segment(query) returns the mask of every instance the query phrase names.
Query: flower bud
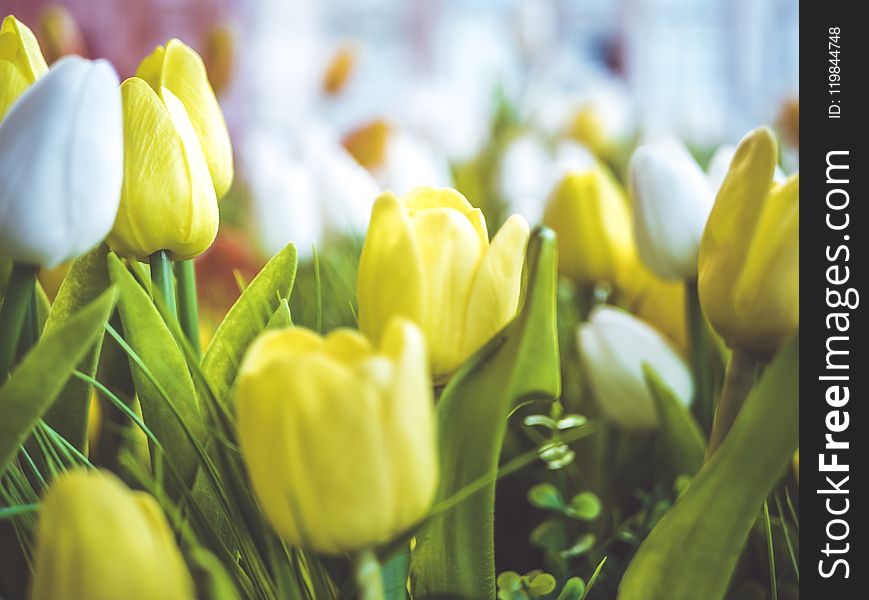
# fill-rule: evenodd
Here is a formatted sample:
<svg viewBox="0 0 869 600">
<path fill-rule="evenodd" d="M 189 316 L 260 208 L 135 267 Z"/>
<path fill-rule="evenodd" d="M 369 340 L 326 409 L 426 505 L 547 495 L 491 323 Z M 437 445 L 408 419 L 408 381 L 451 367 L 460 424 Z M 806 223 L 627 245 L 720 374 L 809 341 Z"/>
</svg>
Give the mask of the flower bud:
<svg viewBox="0 0 869 600">
<path fill-rule="evenodd" d="M 236 398 L 236 408 L 240 446 L 256 495 L 265 514 L 279 535 L 292 545 L 332 554 L 356 551 L 384 543 L 419 521 L 429 511 L 438 483 L 434 404 L 422 333 L 409 321 L 394 319 L 387 328 L 377 350 L 358 332 L 339 328 L 324 338 L 304 328 L 291 328 L 264 333 L 249 349 L 240 368 Z"/>
<path fill-rule="evenodd" d="M 688 406 L 692 400 L 694 388 L 690 370 L 671 344 L 653 328 L 626 312 L 610 306 L 600 305 L 592 310 L 589 321 L 579 326 L 578 337 L 580 359 L 601 412 L 608 418 L 624 429 L 650 429 L 658 426 L 658 418 L 654 401 L 643 371 L 643 365 L 648 364 L 670 388 L 681 403 Z"/>
<path fill-rule="evenodd" d="M 701 305 L 708 320 L 731 347 L 746 351 L 760 358 L 768 358 L 799 325 L 799 173 L 780 184 L 773 183 L 777 159 L 777 144 L 770 129 L 760 128 L 749 133 L 739 145 L 712 209 L 700 246 L 698 285 Z"/>
<path fill-rule="evenodd" d="M 0 125 L 0 182 L 0 254 L 21 262 L 52 267 L 83 254 L 104 239 L 112 227 L 118 208 L 123 169 L 122 117 L 117 75 L 105 60 L 90 61 L 75 56 L 59 60 L 48 73 L 21 96 Z"/>
<path fill-rule="evenodd" d="M 580 284 L 593 285 L 599 281 L 614 282 L 620 272 L 635 259 L 636 250 L 634 244 L 629 208 L 622 189 L 609 171 L 601 165 L 591 170 L 570 173 L 563 178 L 550 195 L 544 214 L 544 223 L 558 234 L 559 272 Z"/>
<path fill-rule="evenodd" d="M 31 600 L 59 600 L 71 598 L 94 600 L 143 600 L 190 599 L 194 598 L 193 583 L 165 518 L 155 500 L 145 493 L 131 491 L 110 473 L 79 470 L 62 475 L 52 484 L 41 505 Z"/>
<path fill-rule="evenodd" d="M 207 78 L 204 65 L 197 54 L 178 40 L 172 40 L 164 47 L 159 47 L 140 64 L 136 77 L 129 78 L 121 86 L 124 109 L 125 174 L 119 213 L 109 240 L 112 249 L 122 255 L 144 261 L 151 254 L 160 250 L 168 251 L 173 260 L 189 259 L 203 252 L 214 241 L 218 226 L 217 200 L 229 189 L 233 175 L 231 146 L 223 117 Z"/>
<path fill-rule="evenodd" d="M 630 164 L 631 195 L 633 199 L 635 232 L 639 256 L 650 269 L 664 279 L 695 279 L 697 274 L 697 257 L 701 237 L 713 200 L 713 194 L 703 171 L 683 146 L 674 142 L 663 142 L 643 145 L 636 150 Z"/>
<path fill-rule="evenodd" d="M 685 282 L 664 280 L 653 273 L 637 259 L 632 268 L 625 270 L 617 283 L 617 287 L 625 308 L 642 320 L 650 324 L 675 343 L 678 349 L 687 349 L 687 339 L 685 309 Z"/>
<path fill-rule="evenodd" d="M 490 244 L 484 216 L 458 192 L 450 188 L 416 188 L 400 199 L 389 193 L 382 194 L 375 202 L 360 261 L 358 282 L 359 321 L 361 330 L 376 342 L 393 316 L 400 315 L 418 324 L 426 335 L 432 372 L 437 382 L 443 382 L 472 354 L 490 339 L 514 317 L 518 306 L 522 269 L 529 232 L 527 222 L 517 214 L 509 218 Z"/>
<path fill-rule="evenodd" d="M 2 120 L 18 97 L 31 85 L 49 70 L 39 46 L 37 39 L 28 27 L 16 19 L 12 14 L 3 19 L 0 29 L 0 120 Z"/>
<path fill-rule="evenodd" d="M 40 17 L 39 27 L 40 35 L 45 51 L 46 60 L 50 63 L 54 63 L 63 56 L 72 55 L 87 57 L 87 46 L 80 28 L 68 8 L 60 4 L 52 4 L 44 9 Z"/>
</svg>

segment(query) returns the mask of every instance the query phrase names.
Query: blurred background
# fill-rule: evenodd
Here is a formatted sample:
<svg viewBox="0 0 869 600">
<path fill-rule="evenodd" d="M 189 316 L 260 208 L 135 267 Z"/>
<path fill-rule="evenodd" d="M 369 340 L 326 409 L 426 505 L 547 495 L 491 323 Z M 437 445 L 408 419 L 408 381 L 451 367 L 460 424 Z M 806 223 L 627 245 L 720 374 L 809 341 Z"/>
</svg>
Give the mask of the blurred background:
<svg viewBox="0 0 869 600">
<path fill-rule="evenodd" d="M 600 158 L 621 178 L 632 149 L 639 140 L 664 136 L 681 137 L 704 165 L 719 145 L 737 142 L 750 128 L 765 123 L 776 125 L 784 143 L 784 170 L 796 171 L 798 139 L 798 0 L 135 0 L 0 0 L 0 14 L 14 14 L 36 32 L 49 63 L 67 52 L 110 59 L 122 77 L 132 76 L 141 58 L 171 37 L 178 37 L 202 54 L 228 121 L 236 157 L 236 180 L 231 194 L 221 204 L 222 225 L 218 244 L 200 260 L 200 269 L 231 274 L 206 296 L 235 298 L 238 281 L 289 241 L 295 241 L 304 258 L 333 241 L 364 230 L 373 199 L 383 188 L 402 193 L 419 184 L 455 186 L 485 211 L 493 232 L 507 213 L 519 212 L 535 223 L 557 176 Z"/>
</svg>

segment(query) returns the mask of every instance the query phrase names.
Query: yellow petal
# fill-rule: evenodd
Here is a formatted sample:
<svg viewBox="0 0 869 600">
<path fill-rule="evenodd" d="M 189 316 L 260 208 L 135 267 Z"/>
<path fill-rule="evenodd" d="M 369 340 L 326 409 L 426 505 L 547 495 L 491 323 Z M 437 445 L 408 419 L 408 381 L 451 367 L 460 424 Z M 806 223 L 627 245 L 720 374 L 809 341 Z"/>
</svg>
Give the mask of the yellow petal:
<svg viewBox="0 0 869 600">
<path fill-rule="evenodd" d="M 35 36 L 31 30 L 13 16 L 9 15 L 4 19 L 0 28 L 0 61 L 11 61 L 31 85 L 48 71 L 48 67 Z"/>
<path fill-rule="evenodd" d="M 412 219 L 414 235 L 419 252 L 424 290 L 423 312 L 421 326 L 427 338 L 432 371 L 435 378 L 441 380 L 452 373 L 466 357 L 462 355 L 462 338 L 467 307 L 475 274 L 486 247 L 480 240 L 478 232 L 464 214 L 452 208 L 431 208 L 415 214 Z"/>
<path fill-rule="evenodd" d="M 436 492 L 439 468 L 436 447 L 436 433 L 434 403 L 424 336 L 417 326 L 403 319 L 394 319 L 387 327 L 380 351 L 395 362 L 393 382 L 386 399 L 384 421 L 388 432 L 386 453 L 393 457 L 392 472 L 396 510 L 392 524 L 395 531 L 404 530 L 429 509 Z"/>
<path fill-rule="evenodd" d="M 740 142 L 713 206 L 702 237 L 699 254 L 699 262 L 701 270 L 707 258 L 715 254 L 732 257 L 732 264 L 740 263 L 753 235 L 767 196 L 772 185 L 777 157 L 777 144 L 771 131 L 765 126 L 752 131 Z"/>
<path fill-rule="evenodd" d="M 0 96 L 0 121 L 4 118 L 6 114 L 21 94 L 28 88 L 30 84 L 13 63 L 0 60 Z"/>
<path fill-rule="evenodd" d="M 526 246 L 529 236 L 529 227 L 524 218 L 518 215 L 512 215 L 505 223 L 495 236 L 477 271 L 468 306 L 461 354 L 466 358 L 476 351 L 501 329 L 515 316 L 518 305 Z"/>
<path fill-rule="evenodd" d="M 204 63 L 197 53 L 177 39 L 171 39 L 165 47 L 157 47 L 140 65 L 136 75 L 146 80 L 153 89 L 162 95 L 161 89 L 167 89 L 183 103 L 202 147 L 217 197 L 221 198 L 228 190 L 233 180 L 233 164 L 231 143 L 223 115 L 208 79 Z"/>
<path fill-rule="evenodd" d="M 168 250 L 175 261 L 195 257 L 209 247 L 216 235 L 218 224 L 218 211 L 214 191 L 200 146 L 181 102 L 167 90 L 163 90 L 163 102 L 144 80 L 134 77 L 125 81 L 121 87 L 124 110 L 124 179 L 120 206 L 114 228 L 108 239 L 110 246 L 121 255 L 143 260 L 157 250 Z"/>
<path fill-rule="evenodd" d="M 461 192 L 451 188 L 435 188 L 422 186 L 413 189 L 401 198 L 402 205 L 412 214 L 416 212 L 433 208 L 451 208 L 464 214 L 473 211 L 474 208 Z"/>
<path fill-rule="evenodd" d="M 738 319 L 742 324 L 738 340 L 731 338 L 731 343 L 749 347 L 762 354 L 772 353 L 799 325 L 799 175 L 796 174 L 774 189 L 768 197 L 742 271 L 733 289 L 734 310 Z"/>
<path fill-rule="evenodd" d="M 373 348 L 367 339 L 354 330 L 348 329 L 337 329 L 330 332 L 325 339 L 325 350 L 328 355 L 336 360 L 348 365 L 353 365 L 369 357 L 373 354 Z"/>
<path fill-rule="evenodd" d="M 360 330 L 374 343 L 378 343 L 385 328 L 392 316 L 402 316 L 417 323 L 421 323 L 423 294 L 419 251 L 413 238 L 409 219 L 396 197 L 390 193 L 384 193 L 375 201 L 359 264 L 357 291 Z"/>
</svg>

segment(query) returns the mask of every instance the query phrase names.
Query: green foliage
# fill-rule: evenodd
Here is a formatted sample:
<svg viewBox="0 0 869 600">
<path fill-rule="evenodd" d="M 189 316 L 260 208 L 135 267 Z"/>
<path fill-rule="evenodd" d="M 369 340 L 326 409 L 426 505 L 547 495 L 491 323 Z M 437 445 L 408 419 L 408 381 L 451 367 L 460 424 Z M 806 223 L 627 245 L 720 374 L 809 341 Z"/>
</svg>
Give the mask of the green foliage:
<svg viewBox="0 0 869 600">
<path fill-rule="evenodd" d="M 106 259 L 108 251 L 105 245 L 101 244 L 88 253 L 75 260 L 63 281 L 46 320 L 43 334 L 49 334 L 71 318 L 108 288 L 109 284 Z M 86 448 L 88 420 L 92 386 L 78 378 L 69 380 L 56 400 L 46 413 L 45 420 L 62 436 L 81 451 Z M 102 346 L 104 336 L 99 336 L 78 366 L 78 370 L 91 376 L 95 374 Z"/>
<path fill-rule="evenodd" d="M 290 297 L 295 278 L 297 261 L 295 246 L 291 243 L 270 260 L 244 290 L 219 326 L 206 350 L 202 360 L 202 371 L 212 386 L 214 394 L 219 401 L 226 402 L 228 393 L 233 383 L 244 353 L 257 335 L 264 330 L 282 301 Z"/>
<path fill-rule="evenodd" d="M 529 242 L 526 265 L 528 274 L 523 304 L 515 320 L 462 367 L 443 392 L 438 408 L 442 476 L 439 497 L 447 498 L 478 478 L 496 472 L 508 416 L 516 405 L 529 397 L 556 398 L 560 391 L 560 383 L 555 313 L 556 257 L 554 234 L 547 230 L 535 230 Z M 418 539 L 419 544 L 412 560 L 412 584 L 415 596 L 450 594 L 473 598 L 490 598 L 496 595 L 494 556 L 494 481 L 482 490 L 424 528 Z"/>
<path fill-rule="evenodd" d="M 61 391 L 75 367 L 102 334 L 105 325 L 114 306 L 117 294 L 113 289 L 102 294 L 95 300 L 40 339 L 39 343 L 27 354 L 0 389 L 0 413 L 3 417 L 0 421 L 0 474 L 4 473 L 15 455 L 40 418 Z"/>
<path fill-rule="evenodd" d="M 788 464 L 798 444 L 798 389 L 797 385 L 799 341 L 797 336 L 778 353 L 746 401 L 723 444 L 696 476 L 688 488 L 645 540 L 630 565 L 619 588 L 619 600 L 693 600 L 697 598 L 712 600 L 723 598 L 752 525 L 773 485 Z"/>
</svg>

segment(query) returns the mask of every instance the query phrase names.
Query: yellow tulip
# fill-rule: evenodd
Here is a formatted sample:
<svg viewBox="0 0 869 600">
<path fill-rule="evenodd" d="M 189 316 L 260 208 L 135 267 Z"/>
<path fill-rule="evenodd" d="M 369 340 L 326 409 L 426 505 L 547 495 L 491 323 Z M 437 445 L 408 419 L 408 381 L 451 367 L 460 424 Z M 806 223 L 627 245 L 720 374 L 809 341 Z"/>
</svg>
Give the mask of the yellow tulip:
<svg viewBox="0 0 869 600">
<path fill-rule="evenodd" d="M 223 117 L 207 78 L 202 60 L 194 51 L 177 40 L 172 40 L 164 47 L 159 47 L 141 63 L 136 76 L 128 79 L 121 86 L 124 111 L 124 181 L 118 215 L 108 243 L 120 255 L 143 260 L 156 251 L 166 250 L 175 261 L 194 257 L 208 248 L 216 236 L 218 225 L 217 201 L 229 188 L 233 175 L 231 146 Z"/>
<path fill-rule="evenodd" d="M 592 285 L 600 281 L 614 283 L 621 272 L 635 262 L 636 252 L 630 213 L 624 191 L 609 171 L 604 166 L 600 165 L 589 171 L 568 173 L 555 188 L 551 194 L 544 213 L 544 223 L 558 234 L 559 270 L 563 275 L 583 285 Z"/>
<path fill-rule="evenodd" d="M 10 14 L 3 19 L 0 29 L 0 121 L 4 117 L 12 105 L 25 90 L 49 70 L 39 46 L 37 39 L 29 28 Z"/>
<path fill-rule="evenodd" d="M 759 128 L 749 133 L 740 144 L 717 197 L 701 240 L 698 283 L 701 305 L 710 323 L 732 348 L 746 351 L 760 358 L 768 358 L 799 325 L 799 173 L 776 185 L 773 178 L 777 160 L 777 144 L 769 128 Z"/>
<path fill-rule="evenodd" d="M 685 314 L 685 282 L 664 280 L 653 273 L 637 259 L 632 267 L 619 276 L 617 286 L 624 300 L 624 306 L 637 316 L 654 326 L 676 344 L 683 351 L 687 349 L 687 338 Z"/>
<path fill-rule="evenodd" d="M 131 491 L 110 473 L 79 470 L 62 475 L 52 484 L 41 505 L 31 600 L 61 600 L 72 598 L 95 600 L 184 600 L 194 598 L 193 583 L 165 518 L 155 500 L 145 493 Z"/>
<path fill-rule="evenodd" d="M 291 544 L 330 554 L 367 549 L 393 538 L 423 517 L 433 501 L 438 479 L 433 398 L 422 333 L 411 322 L 397 318 L 390 323 L 377 350 L 360 333 L 339 328 L 324 338 L 306 329 L 294 328 L 264 333 L 249 349 L 240 368 L 236 397 L 236 411 L 240 445 L 256 495 L 265 514 L 279 535 Z"/>
<path fill-rule="evenodd" d="M 515 316 L 518 304 L 524 255 L 529 233 L 528 223 L 519 215 L 511 216 L 490 243 L 483 214 L 456 190 L 419 187 L 399 199 L 387 191 L 375 201 L 360 261 L 358 281 L 359 322 L 361 330 L 376 342 L 393 316 L 400 315 L 418 324 L 426 335 L 432 373 L 438 383 L 443 382 L 472 354 L 488 341 Z"/>
</svg>

